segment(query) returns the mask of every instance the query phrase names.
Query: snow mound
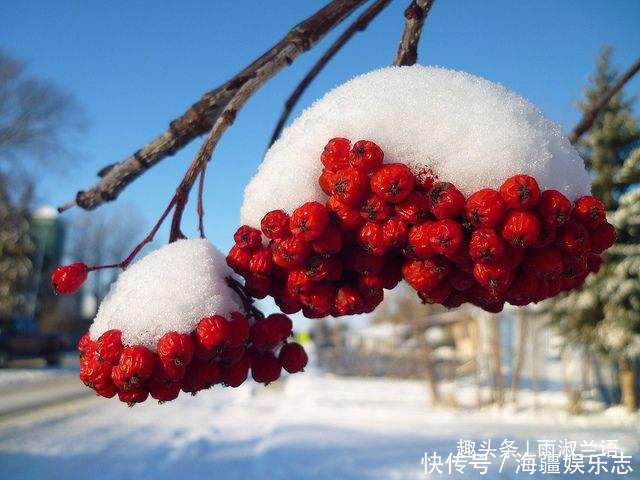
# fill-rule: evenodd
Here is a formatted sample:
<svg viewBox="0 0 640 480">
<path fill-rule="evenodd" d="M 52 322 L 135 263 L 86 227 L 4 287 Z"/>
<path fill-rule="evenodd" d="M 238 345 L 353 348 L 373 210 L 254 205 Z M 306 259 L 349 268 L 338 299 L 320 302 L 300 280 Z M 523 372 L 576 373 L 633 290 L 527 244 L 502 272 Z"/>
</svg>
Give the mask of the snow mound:
<svg viewBox="0 0 640 480">
<path fill-rule="evenodd" d="M 118 280 L 112 285 L 108 294 L 101 304 L 90 330 L 90 336 L 94 340 L 110 329 L 120 329 L 124 345 L 142 345 L 154 351 L 159 338 L 168 331 L 187 333 L 193 331 L 201 318 L 214 314 L 224 315 L 240 309 L 237 297 L 226 284 L 225 277 L 233 274 L 226 264 L 224 256 L 206 239 L 177 241 L 152 252 L 120 274 Z"/>
<path fill-rule="evenodd" d="M 268 151 L 257 173 L 246 188 L 241 214 L 242 223 L 257 227 L 266 212 L 276 209 L 284 209 L 290 213 L 305 201 L 326 199 L 317 182 L 322 168 L 319 157 L 327 141 L 334 137 L 346 137 L 354 142 L 361 139 L 373 140 L 385 151 L 385 163 L 403 162 L 416 171 L 429 167 L 441 180 L 453 182 L 466 196 L 482 188 L 498 188 L 507 177 L 521 173 L 536 177 L 542 189 L 558 189 L 572 200 L 590 193 L 590 180 L 580 157 L 570 144 L 559 126 L 544 117 L 540 110 L 523 98 L 499 85 L 467 73 L 433 67 L 413 66 L 384 68 L 359 76 L 329 92 L 301 114 Z"/>
</svg>

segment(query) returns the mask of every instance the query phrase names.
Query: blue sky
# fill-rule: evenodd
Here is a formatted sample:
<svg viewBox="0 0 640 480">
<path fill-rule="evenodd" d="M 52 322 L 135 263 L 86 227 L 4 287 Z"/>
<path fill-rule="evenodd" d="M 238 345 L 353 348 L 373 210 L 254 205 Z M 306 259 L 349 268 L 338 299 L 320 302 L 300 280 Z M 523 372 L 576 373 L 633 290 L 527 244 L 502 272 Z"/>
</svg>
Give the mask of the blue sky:
<svg viewBox="0 0 640 480">
<path fill-rule="evenodd" d="M 99 167 L 120 160 L 165 129 L 169 121 L 179 115 L 203 93 L 227 79 L 268 48 L 294 24 L 324 5 L 324 1 L 280 0 L 276 2 L 198 1 L 56 1 L 33 0 L 26 2 L 1 2 L 0 7 L 0 48 L 30 62 L 30 73 L 51 79 L 77 97 L 90 123 L 87 132 L 73 144 L 79 155 L 63 174 L 44 172 L 38 189 L 43 202 L 57 205 L 73 197 L 75 191 L 92 185 Z M 607 42 L 616 48 L 615 63 L 624 69 L 640 54 L 640 3 L 636 0 L 605 2 L 590 0 L 525 2 L 497 0 L 483 2 L 438 0 L 430 15 L 420 45 L 420 62 L 464 70 L 501 83 L 531 100 L 551 118 L 569 130 L 579 117 L 574 107 L 601 45 Z M 238 218 L 244 185 L 255 172 L 285 100 L 298 81 L 338 33 L 339 29 L 267 84 L 246 106 L 217 148 L 208 171 L 205 199 L 207 233 L 221 249 L 228 249 Z M 402 13 L 409 0 L 394 0 L 366 31 L 357 35 L 319 76 L 302 98 L 293 116 L 327 90 L 360 73 L 391 63 L 403 25 Z M 176 156 L 166 159 L 126 190 L 111 208 L 136 207 L 150 224 L 164 208 L 200 143 L 196 141 Z M 195 235 L 196 215 L 185 215 L 185 233 Z M 627 90 L 638 93 L 640 79 L 636 77 Z M 166 229 L 159 234 L 158 244 L 166 240 Z"/>
</svg>

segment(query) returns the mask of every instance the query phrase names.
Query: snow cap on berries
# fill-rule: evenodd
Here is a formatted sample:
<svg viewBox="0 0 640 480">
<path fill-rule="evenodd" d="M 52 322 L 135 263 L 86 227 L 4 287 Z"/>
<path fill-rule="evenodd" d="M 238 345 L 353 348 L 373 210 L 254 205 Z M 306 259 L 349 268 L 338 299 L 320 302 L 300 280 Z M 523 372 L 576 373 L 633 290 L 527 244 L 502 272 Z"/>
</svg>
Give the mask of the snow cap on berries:
<svg viewBox="0 0 640 480">
<path fill-rule="evenodd" d="M 257 174 L 247 186 L 241 214 L 242 224 L 258 227 L 263 216 L 271 210 L 282 209 L 290 214 L 303 202 L 324 200 L 325 196 L 318 182 L 323 166 L 319 159 L 327 142 L 334 137 L 346 137 L 352 141 L 371 140 L 383 149 L 385 163 L 405 163 L 416 173 L 430 169 L 440 181 L 453 182 L 466 197 L 484 188 L 499 190 L 505 179 L 517 174 L 529 175 L 537 180 L 541 190 L 556 189 L 573 201 L 590 193 L 590 180 L 580 157 L 570 144 L 559 126 L 549 120 L 530 102 L 499 85 L 466 73 L 433 67 L 413 66 L 384 68 L 359 76 L 328 93 L 304 112 L 282 135 L 266 154 Z"/>
<path fill-rule="evenodd" d="M 225 278 L 233 274 L 226 264 L 224 256 L 206 239 L 178 240 L 152 252 L 122 272 L 101 304 L 90 331 L 91 338 L 95 340 L 106 331 L 114 329 L 122 331 L 122 344 L 127 345 L 140 345 L 155 351 L 157 342 L 164 334 L 171 331 L 188 334 L 194 330 L 201 318 L 213 315 L 227 315 L 241 309 L 238 299 L 226 283 Z"/>
</svg>

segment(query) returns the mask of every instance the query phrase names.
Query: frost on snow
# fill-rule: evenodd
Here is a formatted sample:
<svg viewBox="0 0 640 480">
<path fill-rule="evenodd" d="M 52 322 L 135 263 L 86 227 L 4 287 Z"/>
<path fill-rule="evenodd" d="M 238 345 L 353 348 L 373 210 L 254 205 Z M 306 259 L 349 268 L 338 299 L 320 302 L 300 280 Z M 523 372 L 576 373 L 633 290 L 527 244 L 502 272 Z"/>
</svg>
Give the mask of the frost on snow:
<svg viewBox="0 0 640 480">
<path fill-rule="evenodd" d="M 240 308 L 234 293 L 226 286 L 225 277 L 233 274 L 226 264 L 224 256 L 207 240 L 197 239 L 177 241 L 152 252 L 120 274 L 118 280 L 112 285 L 108 294 L 101 304 L 90 330 L 90 337 L 95 340 L 108 329 L 121 329 L 123 344 L 128 345 L 141 345 L 155 351 L 157 341 L 165 332 L 191 333 L 202 317 L 214 314 L 225 315 Z"/>
<path fill-rule="evenodd" d="M 467 73 L 432 67 L 415 66 L 385 68 L 357 77 L 328 93 L 309 108 L 283 132 L 282 137 L 268 151 L 256 175 L 246 188 L 240 223 L 258 227 L 263 214 L 275 209 L 284 209 L 290 213 L 304 201 L 325 199 L 317 181 L 323 167 L 319 158 L 325 144 L 333 137 L 346 137 L 353 141 L 367 139 L 376 142 L 385 152 L 385 163 L 403 162 L 417 172 L 424 168 L 430 169 L 443 181 L 452 181 L 466 196 L 483 188 L 498 188 L 505 179 L 516 174 L 528 174 L 536 178 L 542 189 L 557 189 L 573 201 L 581 196 L 590 194 L 590 180 L 580 157 L 570 144 L 559 126 L 549 120 L 530 102 L 499 85 Z"/>
</svg>

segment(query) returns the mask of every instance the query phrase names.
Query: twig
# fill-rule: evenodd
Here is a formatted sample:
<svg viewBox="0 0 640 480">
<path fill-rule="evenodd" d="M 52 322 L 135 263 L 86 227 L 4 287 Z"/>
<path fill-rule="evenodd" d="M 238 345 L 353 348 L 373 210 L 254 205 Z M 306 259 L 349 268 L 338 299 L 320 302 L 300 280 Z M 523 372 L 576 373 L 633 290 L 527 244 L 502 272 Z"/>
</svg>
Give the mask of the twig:
<svg viewBox="0 0 640 480">
<path fill-rule="evenodd" d="M 606 107 L 610 101 L 623 87 L 640 69 L 640 59 L 638 59 L 625 73 L 607 93 L 602 98 L 599 102 L 586 112 L 584 114 L 582 118 L 576 125 L 569 136 L 569 141 L 574 145 L 580 138 L 580 137 L 590 129 L 598 116 Z"/>
<path fill-rule="evenodd" d="M 410 4 L 405 11 L 405 28 L 393 64 L 397 66 L 405 66 L 414 65 L 417 60 L 417 49 L 424 23 L 431 8 L 435 0 L 412 0 Z"/>
<path fill-rule="evenodd" d="M 199 180 L 198 198 L 197 211 L 199 223 L 199 232 L 201 238 L 206 238 L 204 230 L 203 217 L 204 217 L 203 196 L 205 175 L 206 169 L 206 163 L 201 172 Z"/>
<path fill-rule="evenodd" d="M 226 277 L 226 281 L 228 286 L 239 296 L 242 303 L 245 314 L 254 318 L 255 319 L 259 319 L 264 318 L 264 314 L 258 309 L 253 305 L 253 299 L 250 294 L 247 293 L 243 285 L 242 285 L 236 280 L 232 277 Z"/>
<path fill-rule="evenodd" d="M 314 14 L 291 29 L 279 42 L 230 80 L 217 88 L 207 93 L 181 116 L 170 123 L 169 129 L 144 146 L 132 155 L 110 168 L 98 182 L 88 190 L 78 192 L 75 201 L 69 202 L 58 208 L 61 212 L 75 204 L 87 210 L 93 209 L 108 201 L 113 200 L 134 180 L 164 158 L 175 153 L 196 137 L 211 129 L 241 88 L 249 81 L 258 80 L 260 86 L 280 70 L 290 64 L 300 55 L 311 48 L 333 28 L 340 23 L 366 0 L 334 0 Z"/>
<path fill-rule="evenodd" d="M 364 31 L 372 20 L 389 4 L 391 0 L 378 0 L 358 17 L 336 40 L 325 52 L 300 82 L 285 103 L 284 108 L 273 132 L 269 145 L 270 146 L 278 139 L 283 128 L 291 112 L 301 96 L 314 79 L 339 50 L 352 38 L 354 34 L 360 31 Z"/>
</svg>

